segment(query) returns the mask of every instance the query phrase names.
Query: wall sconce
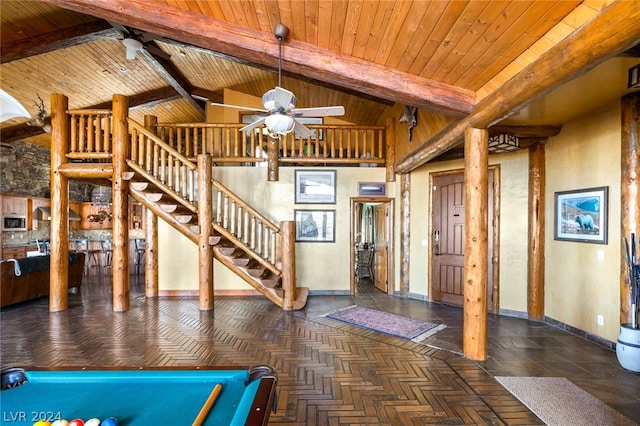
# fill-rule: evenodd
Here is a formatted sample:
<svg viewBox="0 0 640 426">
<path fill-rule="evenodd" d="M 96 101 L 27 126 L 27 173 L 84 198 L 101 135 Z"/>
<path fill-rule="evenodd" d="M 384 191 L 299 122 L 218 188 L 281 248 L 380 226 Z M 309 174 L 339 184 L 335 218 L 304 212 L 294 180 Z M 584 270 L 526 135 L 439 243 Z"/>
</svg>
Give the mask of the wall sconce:
<svg viewBox="0 0 640 426">
<path fill-rule="evenodd" d="M 519 138 L 512 135 L 502 133 L 494 136 L 489 137 L 489 152 L 493 153 L 497 153 L 510 152 L 520 149 L 519 142 Z"/>
<path fill-rule="evenodd" d="M 629 69 L 628 80 L 628 87 L 629 89 L 634 88 L 640 88 L 640 64 L 637 65 Z"/>
</svg>

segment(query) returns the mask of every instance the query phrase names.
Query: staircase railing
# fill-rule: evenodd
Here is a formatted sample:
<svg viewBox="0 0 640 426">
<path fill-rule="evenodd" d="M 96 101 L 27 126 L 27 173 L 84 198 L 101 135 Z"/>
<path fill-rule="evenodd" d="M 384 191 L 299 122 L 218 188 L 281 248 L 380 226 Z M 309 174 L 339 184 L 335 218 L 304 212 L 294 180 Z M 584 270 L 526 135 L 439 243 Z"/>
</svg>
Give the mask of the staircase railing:
<svg viewBox="0 0 640 426">
<path fill-rule="evenodd" d="M 250 249 L 247 252 L 274 272 L 279 275 L 278 265 L 281 261 L 280 229 L 268 219 L 219 182 L 212 179 L 212 207 L 214 222 L 214 229 L 226 237 L 238 243 L 240 249 Z M 138 172 L 151 176 L 164 187 L 164 191 L 171 195 L 194 212 L 197 212 L 197 165 L 158 138 L 155 134 L 129 118 L 129 128 L 132 135 L 131 149 L 129 155 L 129 165 Z"/>
</svg>

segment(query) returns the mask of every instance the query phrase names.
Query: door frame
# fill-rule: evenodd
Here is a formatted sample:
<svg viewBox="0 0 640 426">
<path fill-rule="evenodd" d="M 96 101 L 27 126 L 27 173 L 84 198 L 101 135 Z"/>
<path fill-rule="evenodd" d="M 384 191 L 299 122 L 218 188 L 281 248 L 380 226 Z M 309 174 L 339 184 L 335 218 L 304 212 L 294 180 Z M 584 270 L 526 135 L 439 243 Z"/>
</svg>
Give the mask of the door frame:
<svg viewBox="0 0 640 426">
<path fill-rule="evenodd" d="M 390 213 L 386 222 L 386 230 L 389 243 L 387 253 L 387 294 L 393 295 L 395 291 L 395 273 L 394 252 L 394 240 L 395 236 L 394 231 L 395 199 L 386 197 L 352 197 L 350 208 L 350 242 L 349 246 L 350 256 L 350 295 L 355 295 L 357 286 L 355 277 L 356 273 L 355 265 L 356 259 L 355 249 L 358 220 L 356 216 L 357 209 L 357 205 L 366 203 L 373 204 L 388 204 Z"/>
<path fill-rule="evenodd" d="M 489 201 L 492 205 L 493 217 L 488 217 L 488 239 L 492 242 L 491 247 L 493 257 L 488 259 L 488 274 L 491 274 L 492 280 L 492 300 L 487 301 L 488 313 L 499 314 L 499 295 L 500 281 L 499 282 L 500 239 L 500 165 L 490 165 L 488 168 L 490 174 L 492 174 L 493 182 L 492 186 L 493 196 Z M 444 176 L 452 174 L 464 174 L 465 169 L 453 169 L 444 171 L 434 172 L 429 174 L 429 214 L 428 218 L 429 228 L 429 235 L 433 235 L 433 223 L 432 219 L 433 211 L 433 197 L 434 177 Z M 430 248 L 428 256 L 428 283 L 429 281 L 428 294 L 429 300 L 434 300 L 434 296 L 432 283 L 433 271 L 433 249 L 432 244 L 433 238 L 430 238 Z"/>
</svg>

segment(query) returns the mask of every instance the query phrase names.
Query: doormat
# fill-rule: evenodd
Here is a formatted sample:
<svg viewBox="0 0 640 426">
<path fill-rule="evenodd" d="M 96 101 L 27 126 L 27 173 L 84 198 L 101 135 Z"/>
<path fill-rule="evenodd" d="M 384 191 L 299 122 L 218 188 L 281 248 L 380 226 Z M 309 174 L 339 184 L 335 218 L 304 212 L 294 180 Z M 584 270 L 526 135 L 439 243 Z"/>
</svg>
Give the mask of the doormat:
<svg viewBox="0 0 640 426">
<path fill-rule="evenodd" d="M 415 342 L 420 342 L 430 336 L 445 328 L 445 324 L 437 324 L 424 322 L 413 319 L 381 311 L 361 307 L 354 305 L 346 308 L 323 315 L 323 316 L 357 326 L 399 337 L 411 340 Z"/>
<path fill-rule="evenodd" d="M 497 381 L 515 396 L 544 422 L 548 425 L 553 426 L 598 425 L 602 426 L 611 425 L 638 425 L 631 420 L 563 377 L 495 377 Z"/>
</svg>

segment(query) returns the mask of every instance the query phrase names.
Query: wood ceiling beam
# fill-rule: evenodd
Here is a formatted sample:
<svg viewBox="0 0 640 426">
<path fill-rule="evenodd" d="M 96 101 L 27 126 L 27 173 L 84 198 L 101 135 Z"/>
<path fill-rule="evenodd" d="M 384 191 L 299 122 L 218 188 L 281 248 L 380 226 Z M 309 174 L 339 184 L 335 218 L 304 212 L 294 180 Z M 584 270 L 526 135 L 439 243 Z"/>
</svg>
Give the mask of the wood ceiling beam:
<svg viewBox="0 0 640 426">
<path fill-rule="evenodd" d="M 137 52 L 154 70 L 157 73 L 178 93 L 193 107 L 199 112 L 203 120 L 205 116 L 205 110 L 203 106 L 191 96 L 191 86 L 189 82 L 184 76 L 170 61 L 155 55 L 145 49 L 143 49 Z M 159 49 L 152 41 L 150 44 L 154 44 Z"/>
<path fill-rule="evenodd" d="M 459 144 L 464 138 L 465 128 L 488 128 L 513 114 L 529 104 L 571 80 L 583 74 L 608 59 L 637 45 L 640 41 L 640 9 L 635 2 L 619 1 L 613 3 L 597 16 L 560 42 L 508 81 L 477 104 L 472 113 L 459 121 L 451 123 L 397 163 L 395 167 L 397 173 L 407 173 L 422 165 Z"/>
<path fill-rule="evenodd" d="M 362 93 L 460 118 L 471 112 L 475 101 L 474 92 L 406 73 L 353 57 L 294 40 L 284 42 L 282 66 L 283 70 L 306 76 L 315 80 L 333 84 Z M 232 56 L 250 62 L 274 67 L 279 53 L 278 44 L 273 34 L 261 32 L 160 3 L 141 0 L 43 0 L 48 3 L 67 9 L 113 21 L 124 22 L 133 27 L 169 38 Z"/>
<path fill-rule="evenodd" d="M 172 100 L 182 98 L 171 86 L 142 93 L 129 97 L 129 108 L 133 109 L 152 106 Z M 0 140 L 5 143 L 22 140 L 43 134 L 45 132 L 39 127 L 28 126 L 24 123 L 0 129 Z M 87 107 L 86 109 L 111 109 L 113 103 L 110 101 Z"/>
<path fill-rule="evenodd" d="M 6 63 L 53 51 L 64 48 L 78 45 L 99 39 L 110 37 L 115 37 L 119 34 L 105 21 L 100 19 L 93 22 L 81 24 L 73 27 L 66 28 L 36 36 L 1 45 L 0 63 Z"/>
</svg>

